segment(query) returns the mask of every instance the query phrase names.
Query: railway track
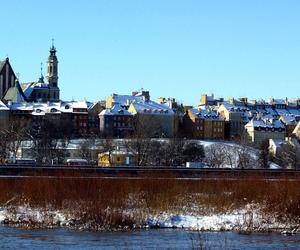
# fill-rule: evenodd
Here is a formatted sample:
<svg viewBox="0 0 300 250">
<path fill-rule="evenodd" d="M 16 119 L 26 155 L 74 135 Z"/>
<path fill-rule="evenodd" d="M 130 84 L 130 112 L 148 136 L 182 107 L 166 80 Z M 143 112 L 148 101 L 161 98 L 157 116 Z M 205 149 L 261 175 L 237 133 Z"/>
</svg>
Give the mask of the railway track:
<svg viewBox="0 0 300 250">
<path fill-rule="evenodd" d="M 38 165 L 34 166 L 18 165 L 0 165 L 0 178 L 23 178 L 30 177 L 59 178 L 57 177 L 66 178 L 99 178 L 114 179 L 123 178 L 134 179 L 145 178 L 168 179 L 188 179 L 192 180 L 221 179 L 230 179 L 234 180 L 245 179 L 259 179 L 276 180 L 280 179 L 287 180 L 300 180 L 300 170 L 264 169 L 217 169 L 199 168 L 165 167 L 138 167 L 134 166 L 130 167 L 115 167 L 103 168 L 95 166 L 75 167 L 71 167 L 63 165 Z"/>
</svg>

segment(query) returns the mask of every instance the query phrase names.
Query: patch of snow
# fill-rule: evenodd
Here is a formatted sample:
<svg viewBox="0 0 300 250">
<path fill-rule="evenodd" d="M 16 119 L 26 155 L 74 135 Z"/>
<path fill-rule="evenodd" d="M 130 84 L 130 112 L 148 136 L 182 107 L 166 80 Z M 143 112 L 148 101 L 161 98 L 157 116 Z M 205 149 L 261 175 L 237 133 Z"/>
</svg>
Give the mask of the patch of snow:
<svg viewBox="0 0 300 250">
<path fill-rule="evenodd" d="M 255 231 L 289 230 L 291 228 L 295 228 L 295 225 L 288 223 L 286 224 L 278 222 L 271 214 L 270 216 L 261 213 L 259 208 L 253 204 L 249 204 L 243 209 L 237 210 L 229 213 L 221 214 L 199 215 L 181 214 L 171 215 L 167 213 L 163 213 L 157 216 L 153 216 L 147 220 L 146 224 L 148 227 L 161 228 L 181 228 L 190 230 L 211 231 L 234 231 L 246 231 L 250 232 Z"/>
<path fill-rule="evenodd" d="M 170 216 L 166 214 L 161 215 L 148 220 L 147 225 L 151 227 L 168 228 L 183 228 L 193 230 L 217 231 L 224 230 L 233 230 L 237 227 L 239 222 L 244 216 L 240 213 L 234 213 L 232 214 L 206 215 L 202 216 L 186 215 L 174 215 Z"/>
<path fill-rule="evenodd" d="M 277 164 L 273 162 L 269 162 L 269 168 L 272 169 L 281 169 L 282 167 Z"/>
<path fill-rule="evenodd" d="M 0 208 L 0 223 L 2 223 L 7 220 L 8 221 L 12 223 L 16 223 L 31 222 L 40 224 L 53 225 L 68 225 L 69 221 L 68 216 L 62 212 L 56 210 L 46 209 L 32 208 L 26 205 L 22 206 L 20 206 L 4 208 Z"/>
</svg>

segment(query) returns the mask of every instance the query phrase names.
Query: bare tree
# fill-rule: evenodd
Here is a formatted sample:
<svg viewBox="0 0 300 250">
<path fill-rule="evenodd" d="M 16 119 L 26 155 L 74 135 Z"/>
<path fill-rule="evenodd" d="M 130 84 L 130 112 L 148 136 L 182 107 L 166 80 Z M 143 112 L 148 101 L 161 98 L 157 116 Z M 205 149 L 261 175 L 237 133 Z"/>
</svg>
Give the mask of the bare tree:
<svg viewBox="0 0 300 250">
<path fill-rule="evenodd" d="M 110 151 L 114 148 L 113 144 L 113 140 L 111 139 L 102 139 L 100 145 L 102 149 L 101 152 L 105 152 Z"/>
<path fill-rule="evenodd" d="M 293 145 L 289 144 L 285 144 L 282 149 L 278 154 L 278 155 L 275 160 L 276 162 L 277 163 L 284 168 L 289 168 L 296 169 L 297 165 L 297 153 L 296 149 Z"/>
<path fill-rule="evenodd" d="M 159 166 L 166 165 L 163 159 L 165 158 L 165 150 L 167 142 L 165 141 L 155 140 L 151 140 L 148 152 L 148 160 L 147 164 L 153 166 Z"/>
<path fill-rule="evenodd" d="M 242 145 L 240 145 L 240 146 L 237 150 L 237 167 L 242 169 L 252 167 L 250 163 L 251 163 L 251 156 L 249 152 L 249 150 L 246 146 Z"/>
<path fill-rule="evenodd" d="M 131 138 L 125 142 L 127 148 L 136 155 L 137 162 L 138 166 L 142 166 L 147 165 L 148 161 L 148 154 L 149 150 L 151 147 L 151 138 L 155 136 L 155 122 L 152 123 L 150 119 L 144 119 L 140 117 L 136 120 L 135 129 L 133 134 Z"/>
<path fill-rule="evenodd" d="M 6 127 L 0 130 L 0 150 L 1 158 L 6 159 L 8 158 L 11 153 L 14 160 L 16 159 L 17 152 L 21 145 L 22 141 L 23 141 L 28 138 L 29 134 L 29 128 L 17 120 L 11 119 Z"/>
<path fill-rule="evenodd" d="M 228 167 L 232 168 L 236 167 L 237 163 L 236 162 L 237 157 L 236 150 L 237 152 L 236 148 L 230 145 L 227 145 L 223 144 L 223 148 L 222 151 L 224 155 L 224 161 L 225 165 L 230 166 Z"/>
<path fill-rule="evenodd" d="M 224 147 L 220 144 L 215 144 L 208 146 L 206 149 L 205 156 L 206 154 L 205 160 L 206 164 L 210 167 L 214 168 L 218 168 L 223 167 L 223 166 L 225 162 L 225 158 Z"/>
<path fill-rule="evenodd" d="M 265 140 L 260 144 L 259 151 L 260 149 L 259 158 L 259 163 L 262 168 L 269 168 L 270 153 L 269 152 L 269 140 L 265 139 L 267 140 Z"/>
<path fill-rule="evenodd" d="M 38 163 L 48 164 L 55 163 L 62 163 L 67 156 L 67 148 L 70 139 L 68 135 L 64 133 L 64 129 L 63 129 L 49 121 L 45 122 L 41 122 L 38 127 L 41 132 L 37 133 L 34 130 L 31 134 L 32 146 L 31 151 L 32 156 L 36 159 Z"/>
<path fill-rule="evenodd" d="M 95 145 L 95 138 L 89 137 L 90 138 L 86 138 L 81 141 L 80 140 L 78 152 L 77 154 L 79 158 L 85 159 L 90 162 L 90 161 L 95 160 L 94 150 L 93 149 Z"/>
</svg>

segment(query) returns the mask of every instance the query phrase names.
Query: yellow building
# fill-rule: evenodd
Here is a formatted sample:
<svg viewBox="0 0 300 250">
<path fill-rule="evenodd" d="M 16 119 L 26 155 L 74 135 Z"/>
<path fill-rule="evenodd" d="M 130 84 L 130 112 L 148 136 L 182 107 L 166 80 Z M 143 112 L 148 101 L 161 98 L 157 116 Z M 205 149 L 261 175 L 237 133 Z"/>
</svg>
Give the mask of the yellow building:
<svg viewBox="0 0 300 250">
<path fill-rule="evenodd" d="M 217 113 L 213 110 L 211 110 L 208 108 L 203 109 L 197 108 L 193 108 L 195 109 L 190 109 L 187 113 L 188 119 L 186 119 L 187 121 L 185 128 L 186 129 L 190 131 L 190 135 L 195 138 L 204 139 L 211 139 L 224 140 L 225 136 L 225 123 L 224 119 L 219 117 Z"/>
<path fill-rule="evenodd" d="M 244 132 L 244 127 L 247 122 L 248 122 L 248 118 L 245 114 L 249 111 L 247 107 L 241 106 L 236 106 L 231 104 L 225 103 L 224 103 L 219 106 L 217 111 L 220 117 L 224 118 L 228 125 L 229 125 L 228 130 L 226 134 L 229 135 L 231 139 L 236 138 L 238 138 L 242 136 Z"/>
<path fill-rule="evenodd" d="M 292 134 L 293 137 L 296 137 L 300 142 L 300 123 L 299 121 L 295 128 Z"/>
<path fill-rule="evenodd" d="M 134 154 L 133 153 L 121 150 L 114 150 L 112 151 L 101 153 L 98 154 L 98 166 L 101 167 L 120 166 L 124 166 L 135 165 L 136 163 L 136 158 Z"/>
<path fill-rule="evenodd" d="M 201 105 L 206 105 L 217 106 L 218 104 L 219 103 L 224 101 L 224 99 L 222 98 L 215 98 L 213 93 L 209 96 L 210 95 L 204 94 L 206 95 L 201 95 L 200 104 Z"/>
</svg>

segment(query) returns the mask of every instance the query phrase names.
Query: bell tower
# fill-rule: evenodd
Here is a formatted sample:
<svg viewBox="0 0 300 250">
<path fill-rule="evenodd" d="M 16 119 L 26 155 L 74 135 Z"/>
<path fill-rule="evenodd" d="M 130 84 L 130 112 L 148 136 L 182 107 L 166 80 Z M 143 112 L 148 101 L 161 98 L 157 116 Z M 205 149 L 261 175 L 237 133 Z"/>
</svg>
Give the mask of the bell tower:
<svg viewBox="0 0 300 250">
<path fill-rule="evenodd" d="M 58 62 L 56 54 L 56 49 L 54 46 L 53 39 L 52 42 L 52 46 L 50 49 L 50 54 L 48 58 L 48 77 L 47 75 L 48 82 L 50 87 L 58 87 Z"/>
<path fill-rule="evenodd" d="M 59 96 L 58 79 L 58 62 L 56 54 L 56 49 L 54 45 L 54 41 L 52 38 L 52 45 L 49 52 L 50 52 L 47 63 L 48 64 L 47 75 L 48 84 L 50 89 L 50 99 L 55 100 L 59 100 Z"/>
</svg>

